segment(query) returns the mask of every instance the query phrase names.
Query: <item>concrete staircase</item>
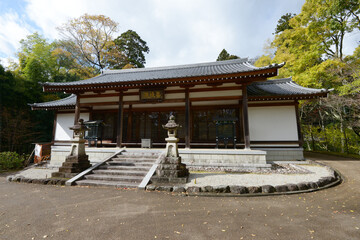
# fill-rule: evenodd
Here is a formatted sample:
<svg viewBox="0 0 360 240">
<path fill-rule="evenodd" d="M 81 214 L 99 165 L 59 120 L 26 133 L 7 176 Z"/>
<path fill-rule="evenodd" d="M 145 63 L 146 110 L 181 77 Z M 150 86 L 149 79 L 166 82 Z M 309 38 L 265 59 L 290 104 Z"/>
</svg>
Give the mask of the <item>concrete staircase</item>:
<svg viewBox="0 0 360 240">
<path fill-rule="evenodd" d="M 118 188 L 137 188 L 156 160 L 159 157 L 160 153 L 132 152 L 122 152 L 122 153 L 112 158 L 92 171 L 90 174 L 84 176 L 84 179 L 76 181 L 76 184 L 82 186 L 112 186 Z"/>
</svg>

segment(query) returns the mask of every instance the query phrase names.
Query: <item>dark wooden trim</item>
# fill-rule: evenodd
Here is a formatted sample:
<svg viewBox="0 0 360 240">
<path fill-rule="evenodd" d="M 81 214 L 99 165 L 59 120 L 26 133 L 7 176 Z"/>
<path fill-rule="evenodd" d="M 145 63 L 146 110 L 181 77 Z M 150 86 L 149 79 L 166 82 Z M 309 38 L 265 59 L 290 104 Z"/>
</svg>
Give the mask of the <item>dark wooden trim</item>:
<svg viewBox="0 0 360 240">
<path fill-rule="evenodd" d="M 239 137 L 239 142 L 244 142 L 244 130 L 243 113 L 243 107 L 242 100 L 239 100 L 239 105 L 237 106 L 238 110 L 239 124 L 239 133 L 240 139 Z"/>
<path fill-rule="evenodd" d="M 190 110 L 190 103 L 189 92 L 189 88 L 186 88 L 185 91 L 185 144 L 186 148 L 190 148 Z"/>
<path fill-rule="evenodd" d="M 75 109 L 74 121 L 74 125 L 76 125 L 78 123 L 80 116 L 80 96 L 78 93 L 77 95 Z"/>
<path fill-rule="evenodd" d="M 299 144 L 302 148 L 303 144 L 303 138 L 301 126 L 301 122 L 299 114 L 299 102 L 297 101 L 294 102 L 295 104 L 296 119 L 298 135 Z"/>
<path fill-rule="evenodd" d="M 118 112 L 118 119 L 117 124 L 118 122 L 117 129 L 117 147 L 119 147 L 119 149 L 122 145 L 122 141 L 123 123 L 123 92 L 119 92 Z"/>
<path fill-rule="evenodd" d="M 132 115 L 133 117 L 132 105 L 129 105 L 129 108 L 127 110 L 128 115 L 127 130 L 127 141 L 131 142 L 132 130 Z"/>
<path fill-rule="evenodd" d="M 279 102 L 271 103 L 273 102 L 265 103 L 248 103 L 248 107 L 258 107 L 275 106 L 293 106 L 296 104 L 293 101 L 291 102 Z"/>
<path fill-rule="evenodd" d="M 254 144 L 299 144 L 299 141 L 293 140 L 295 141 L 252 141 L 249 143 Z"/>
<path fill-rule="evenodd" d="M 248 110 L 247 85 L 245 84 L 241 86 L 243 87 L 242 91 L 242 116 L 243 126 L 243 130 L 245 145 L 245 149 L 250 149 L 250 136 L 249 127 Z"/>
<path fill-rule="evenodd" d="M 285 100 L 293 100 L 308 99 L 312 99 L 322 97 L 326 97 L 328 93 L 324 92 L 326 93 L 308 94 L 289 95 L 277 96 L 279 95 L 269 96 L 252 96 L 248 98 L 250 102 L 251 101 L 266 101 Z"/>
<path fill-rule="evenodd" d="M 55 110 L 54 114 L 53 129 L 52 138 L 52 142 L 56 141 L 55 140 L 56 129 L 57 121 L 57 112 L 59 111 Z"/>
<path fill-rule="evenodd" d="M 219 97 L 204 97 L 190 98 L 190 101 L 194 102 L 199 101 L 214 101 L 231 100 L 238 100 L 242 98 L 241 96 L 221 96 Z"/>
<path fill-rule="evenodd" d="M 189 92 L 198 92 L 217 91 L 224 91 L 231 90 L 242 89 L 242 87 L 241 86 L 221 87 L 213 87 L 205 88 L 191 89 L 187 86 L 184 87 L 189 88 Z M 118 93 L 106 93 L 102 94 L 97 94 L 85 95 L 81 95 L 81 98 L 89 98 L 108 97 L 117 97 L 118 95 Z M 165 90 L 165 94 L 184 93 L 185 93 L 185 90 L 183 89 L 177 89 L 175 90 Z M 139 92 L 130 92 L 126 93 L 123 93 L 123 96 L 134 96 L 139 95 Z"/>
</svg>

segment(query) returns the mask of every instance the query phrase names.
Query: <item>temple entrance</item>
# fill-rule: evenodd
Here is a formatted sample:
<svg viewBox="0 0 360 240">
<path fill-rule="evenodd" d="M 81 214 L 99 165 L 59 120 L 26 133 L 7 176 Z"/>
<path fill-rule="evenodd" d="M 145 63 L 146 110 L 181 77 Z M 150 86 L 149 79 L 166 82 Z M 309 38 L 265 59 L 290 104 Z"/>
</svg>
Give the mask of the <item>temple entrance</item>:
<svg viewBox="0 0 360 240">
<path fill-rule="evenodd" d="M 193 108 L 190 114 L 190 142 L 191 148 L 234 148 L 236 143 L 240 144 L 241 136 L 240 127 L 238 119 L 239 113 L 239 108 L 212 108 L 209 107 L 205 108 Z M 172 111 L 168 109 L 165 111 L 158 111 L 131 109 L 125 109 L 124 114 L 122 137 L 122 144 L 129 147 L 140 147 L 143 139 L 150 139 L 154 148 L 165 146 L 166 131 L 162 130 L 162 125 L 166 123 L 172 113 L 181 126 L 178 131 L 179 145 L 180 148 L 185 147 L 185 138 L 186 132 L 185 125 L 185 110 Z M 116 111 L 109 112 L 95 111 L 92 114 L 91 120 L 102 120 L 105 124 L 103 134 L 103 140 L 104 144 L 112 145 L 116 144 L 118 115 Z"/>
</svg>

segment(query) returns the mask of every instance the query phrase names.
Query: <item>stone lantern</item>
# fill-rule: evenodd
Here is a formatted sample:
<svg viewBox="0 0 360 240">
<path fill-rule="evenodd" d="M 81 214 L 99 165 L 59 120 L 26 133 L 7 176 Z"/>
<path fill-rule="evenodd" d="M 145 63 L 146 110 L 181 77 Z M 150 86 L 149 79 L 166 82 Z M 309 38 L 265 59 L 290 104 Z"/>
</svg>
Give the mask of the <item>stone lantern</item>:
<svg viewBox="0 0 360 240">
<path fill-rule="evenodd" d="M 156 176 L 152 177 L 153 182 L 164 183 L 187 183 L 187 178 L 189 174 L 188 170 L 186 169 L 186 165 L 181 163 L 181 158 L 178 152 L 178 145 L 179 139 L 176 137 L 177 129 L 181 126 L 175 122 L 175 116 L 171 115 L 167 124 L 166 125 L 162 125 L 164 129 L 168 131 L 168 138 L 164 138 L 167 142 L 166 146 L 165 157 L 161 159 L 159 163 L 156 172 Z"/>
<path fill-rule="evenodd" d="M 181 126 L 175 122 L 175 117 L 172 115 L 171 115 L 167 124 L 166 125 L 162 125 L 163 128 L 168 131 L 168 138 L 164 139 L 167 141 L 166 148 L 166 157 L 171 157 L 176 158 L 174 157 L 179 157 L 178 150 L 178 146 L 177 144 L 179 140 L 180 139 L 176 138 L 177 133 L 177 129 Z"/>
<path fill-rule="evenodd" d="M 62 167 L 60 167 L 58 172 L 52 173 L 52 177 L 71 178 L 75 176 L 90 167 L 91 165 L 85 152 L 85 138 L 84 140 L 85 131 L 90 129 L 83 124 L 83 119 L 79 119 L 78 124 L 68 128 L 74 131 L 74 136 L 70 150 L 68 157 L 67 155 L 64 163 L 63 161 Z"/>
</svg>

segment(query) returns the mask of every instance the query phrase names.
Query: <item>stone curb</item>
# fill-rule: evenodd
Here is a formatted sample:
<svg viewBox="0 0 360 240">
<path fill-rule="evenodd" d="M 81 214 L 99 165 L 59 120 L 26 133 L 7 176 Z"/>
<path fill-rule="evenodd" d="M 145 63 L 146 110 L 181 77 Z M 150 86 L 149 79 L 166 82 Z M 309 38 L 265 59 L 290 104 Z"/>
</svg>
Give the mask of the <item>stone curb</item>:
<svg viewBox="0 0 360 240">
<path fill-rule="evenodd" d="M 66 179 L 57 179 L 53 178 L 39 179 L 34 179 L 26 178 L 22 176 L 15 176 L 11 175 L 13 176 L 7 176 L 6 179 L 7 182 L 11 182 L 28 183 L 38 184 L 47 185 L 65 185 L 65 182 L 68 180 Z"/>
<path fill-rule="evenodd" d="M 266 196 L 287 195 L 294 194 L 307 193 L 321 190 L 329 188 L 337 185 L 341 183 L 344 178 L 341 173 L 324 164 L 313 161 L 316 164 L 324 166 L 332 172 L 331 176 L 325 177 L 320 178 L 317 182 L 304 182 L 296 184 L 290 184 L 273 186 L 269 185 L 259 186 L 252 186 L 248 187 L 242 186 L 218 186 L 214 187 L 210 186 L 200 187 L 193 186 L 189 187 L 175 186 L 158 186 L 151 184 L 146 187 L 146 191 L 163 191 L 175 193 L 188 196 L 220 197 L 253 197 Z"/>
</svg>

